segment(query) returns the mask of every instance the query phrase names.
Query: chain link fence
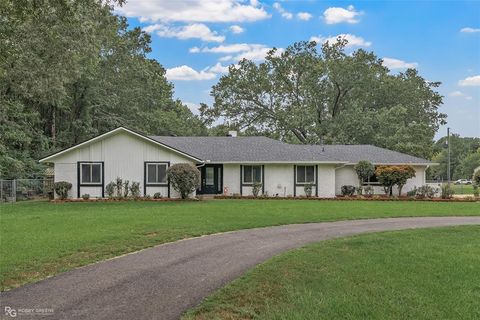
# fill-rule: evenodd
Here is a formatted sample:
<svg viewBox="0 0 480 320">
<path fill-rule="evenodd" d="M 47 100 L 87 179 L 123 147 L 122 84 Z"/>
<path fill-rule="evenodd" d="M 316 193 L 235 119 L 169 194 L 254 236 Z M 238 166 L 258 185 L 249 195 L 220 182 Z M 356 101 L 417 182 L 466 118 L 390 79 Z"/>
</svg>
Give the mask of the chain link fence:
<svg viewBox="0 0 480 320">
<path fill-rule="evenodd" d="M 0 202 L 13 202 L 30 200 L 43 199 L 53 199 L 53 185 L 54 183 L 53 178 L 47 178 L 43 179 L 26 179 L 4 180 L 0 180 Z"/>
</svg>

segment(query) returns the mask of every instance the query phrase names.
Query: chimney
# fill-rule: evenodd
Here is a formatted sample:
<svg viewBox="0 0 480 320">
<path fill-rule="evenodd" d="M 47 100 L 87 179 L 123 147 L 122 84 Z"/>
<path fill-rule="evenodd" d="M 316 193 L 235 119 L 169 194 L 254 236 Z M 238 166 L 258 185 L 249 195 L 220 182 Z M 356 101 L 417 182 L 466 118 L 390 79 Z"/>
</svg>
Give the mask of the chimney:
<svg viewBox="0 0 480 320">
<path fill-rule="evenodd" d="M 235 130 L 230 130 L 232 131 L 228 131 L 228 135 L 226 136 L 233 137 L 237 137 L 237 131 Z"/>
</svg>

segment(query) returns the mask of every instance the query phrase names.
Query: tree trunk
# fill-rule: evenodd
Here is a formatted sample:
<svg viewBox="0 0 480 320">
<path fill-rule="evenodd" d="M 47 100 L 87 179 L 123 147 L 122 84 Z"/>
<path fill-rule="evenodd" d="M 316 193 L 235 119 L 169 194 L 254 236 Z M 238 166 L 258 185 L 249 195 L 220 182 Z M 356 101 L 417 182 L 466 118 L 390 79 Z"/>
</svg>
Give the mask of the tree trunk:
<svg viewBox="0 0 480 320">
<path fill-rule="evenodd" d="M 56 137 L 56 112 L 55 107 L 52 106 L 51 109 L 51 128 L 50 132 L 53 145 L 55 145 Z"/>
</svg>

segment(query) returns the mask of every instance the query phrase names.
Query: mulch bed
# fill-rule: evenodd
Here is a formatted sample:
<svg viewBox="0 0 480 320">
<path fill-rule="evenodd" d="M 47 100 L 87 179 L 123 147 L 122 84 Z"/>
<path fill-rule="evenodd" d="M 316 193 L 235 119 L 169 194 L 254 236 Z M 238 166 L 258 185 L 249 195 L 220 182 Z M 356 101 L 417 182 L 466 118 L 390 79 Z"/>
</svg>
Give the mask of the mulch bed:
<svg viewBox="0 0 480 320">
<path fill-rule="evenodd" d="M 443 198 L 427 198 L 405 197 L 407 196 L 399 197 L 391 197 L 380 195 L 376 195 L 371 197 L 359 196 L 348 197 L 346 196 L 337 196 L 333 198 L 315 197 L 272 197 L 260 196 L 256 197 L 252 196 L 238 196 L 218 195 L 213 198 L 216 199 L 245 199 L 266 200 L 264 199 L 273 200 L 323 200 L 330 201 L 334 200 L 351 201 L 415 201 L 438 202 L 476 202 L 480 201 L 480 198 L 469 197 L 461 198 L 441 199 Z"/>
</svg>

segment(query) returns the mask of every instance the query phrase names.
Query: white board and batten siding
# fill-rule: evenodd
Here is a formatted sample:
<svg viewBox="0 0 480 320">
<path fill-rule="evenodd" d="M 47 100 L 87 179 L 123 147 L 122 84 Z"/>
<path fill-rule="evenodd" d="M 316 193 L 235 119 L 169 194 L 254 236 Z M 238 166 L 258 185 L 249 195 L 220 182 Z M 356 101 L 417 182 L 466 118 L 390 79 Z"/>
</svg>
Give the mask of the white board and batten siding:
<svg viewBox="0 0 480 320">
<path fill-rule="evenodd" d="M 52 160 L 55 167 L 55 181 L 67 181 L 73 184 L 69 196 L 72 198 L 77 198 L 78 187 L 77 166 L 79 162 L 104 162 L 104 186 L 118 177 L 131 182 L 140 182 L 140 195 L 152 195 L 159 191 L 165 198 L 168 193 L 168 187 L 164 186 L 147 186 L 144 193 L 145 162 L 169 162 L 171 165 L 177 163 L 190 163 L 195 164 L 193 160 L 180 154 L 163 147 L 155 143 L 124 132 L 120 132 L 90 143 L 60 155 Z M 92 197 L 102 197 L 102 187 L 96 186 L 80 186 L 80 196 L 84 194 L 88 194 Z M 170 193 L 171 197 L 179 197 L 179 195 L 170 187 Z"/>
</svg>

